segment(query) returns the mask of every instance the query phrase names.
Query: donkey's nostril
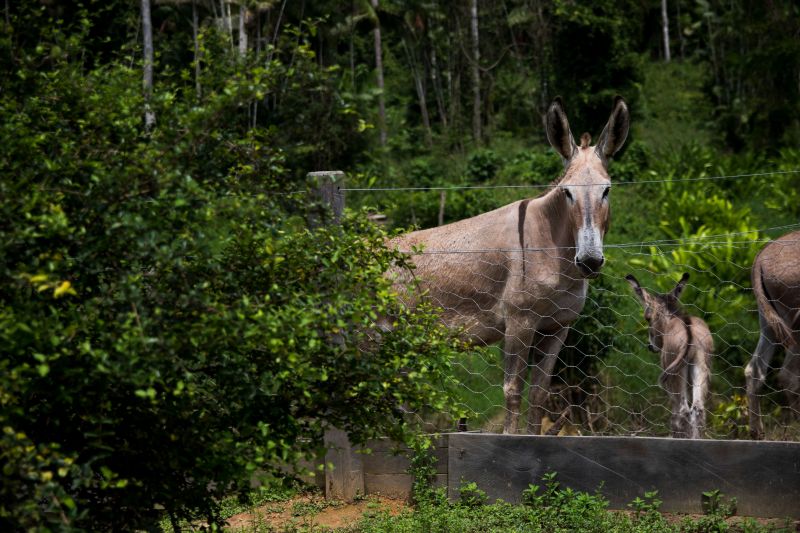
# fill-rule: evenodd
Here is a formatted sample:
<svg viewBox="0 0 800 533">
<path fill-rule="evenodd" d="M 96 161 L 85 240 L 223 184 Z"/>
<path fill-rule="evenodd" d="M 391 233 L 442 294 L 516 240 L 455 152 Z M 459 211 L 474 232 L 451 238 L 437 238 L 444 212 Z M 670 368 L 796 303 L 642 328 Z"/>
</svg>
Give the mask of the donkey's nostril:
<svg viewBox="0 0 800 533">
<path fill-rule="evenodd" d="M 604 256 L 589 256 L 584 258 L 576 259 L 576 265 L 587 274 L 597 274 L 604 263 Z"/>
</svg>

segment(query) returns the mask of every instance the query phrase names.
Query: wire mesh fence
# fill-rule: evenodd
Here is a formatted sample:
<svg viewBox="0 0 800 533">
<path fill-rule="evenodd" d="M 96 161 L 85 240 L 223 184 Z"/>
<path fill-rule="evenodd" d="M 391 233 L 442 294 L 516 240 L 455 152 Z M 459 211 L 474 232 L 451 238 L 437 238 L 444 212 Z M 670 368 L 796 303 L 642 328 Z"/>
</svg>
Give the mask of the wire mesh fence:
<svg viewBox="0 0 800 533">
<path fill-rule="evenodd" d="M 606 271 L 590 283 L 584 307 L 558 353 L 552 371 L 542 368 L 542 361 L 533 353 L 524 354 L 523 389 L 519 416 L 525 420 L 536 388 L 546 386 L 542 433 L 613 435 L 670 435 L 671 399 L 660 378 L 664 371 L 660 354 L 648 351 L 649 335 L 643 307 L 620 271 L 620 266 L 654 291 L 671 288 L 677 280 L 675 273 L 688 272 L 690 280 L 681 299 L 684 314 L 706 321 L 713 335 L 708 394 L 704 401 L 707 421 L 704 434 L 714 438 L 741 438 L 749 435 L 745 369 L 760 337 L 757 305 L 748 282 L 751 265 L 730 261 L 730 249 L 739 249 L 753 255 L 767 242 L 763 239 L 696 242 L 690 254 L 702 254 L 708 267 L 704 269 L 674 261 L 678 246 L 685 255 L 685 243 L 641 243 L 606 247 L 607 263 L 619 266 Z M 420 286 L 440 309 L 448 325 L 459 328 L 479 347 L 454 364 L 462 413 L 443 413 L 425 421 L 444 429 L 455 429 L 455 421 L 466 412 L 467 428 L 501 432 L 509 409 L 504 400 L 503 309 L 510 305 L 541 319 L 534 293 L 515 294 L 512 299 L 492 298 L 486 287 L 504 281 L 515 274 L 505 268 L 511 255 L 528 255 L 523 260 L 533 271 L 538 255 L 552 256 L 555 250 L 430 250 L 416 255 L 452 256 L 456 262 L 463 254 L 473 255 L 468 272 L 477 285 L 472 299 L 448 290 L 446 261 L 440 278 L 419 279 Z M 797 440 L 800 436 L 796 395 L 799 391 L 770 372 L 758 395 L 770 440 Z M 569 308 L 573 295 L 567 289 L 564 301 L 550 297 L 553 322 L 558 323 L 560 314 Z M 687 360 L 679 379 L 686 381 L 689 388 L 685 402 L 691 407 L 691 371 L 698 363 Z M 552 378 L 548 386 L 542 385 L 539 374 L 550 371 Z M 515 334 L 523 338 L 535 332 L 523 329 Z M 781 367 L 779 357 L 772 366 Z M 486 334 L 485 329 L 495 330 L 495 334 Z"/>
<path fill-rule="evenodd" d="M 490 246 L 465 245 L 457 239 L 438 241 L 437 245 L 410 246 L 401 239 L 393 243 L 411 255 L 414 263 L 425 266 L 412 274 L 448 326 L 458 329 L 476 347 L 454 362 L 453 377 L 457 384 L 458 410 L 441 413 L 415 413 L 430 430 L 478 429 L 492 432 L 509 431 L 509 417 L 518 417 L 511 432 L 599 435 L 692 436 L 687 428 L 676 430 L 676 412 L 685 419 L 702 415 L 701 436 L 712 438 L 765 437 L 772 440 L 800 440 L 800 369 L 790 342 L 768 335 L 769 350 L 757 349 L 762 330 L 750 279 L 754 258 L 774 237 L 800 228 L 800 223 L 746 231 L 706 234 L 696 237 L 604 244 L 605 266 L 589 283 L 566 268 L 542 268 L 543 264 L 574 262 L 575 246 L 514 246 L 499 238 Z M 625 276 L 633 275 L 647 294 L 680 301 L 666 312 L 680 321 L 675 331 L 661 331 L 661 340 L 654 343 L 651 333 L 655 305 L 643 298 Z M 770 299 L 792 329 L 800 313 L 786 298 L 800 292 L 800 279 L 790 278 L 783 293 Z M 699 370 L 704 355 L 691 354 L 701 344 L 700 322 L 710 330 L 707 378 Z M 754 371 L 765 381 L 752 383 L 749 400 L 746 370 L 755 351 L 761 355 Z M 783 238 L 784 247 L 771 261 L 790 253 L 800 258 L 800 239 Z M 751 426 L 756 398 L 763 429 L 760 434 Z M 683 273 L 689 274 L 681 295 L 672 292 Z M 340 192 L 401 191 L 406 189 L 344 189 Z M 773 172 L 735 176 L 719 176 L 712 179 L 766 176 Z M 786 261 L 771 270 L 787 270 Z M 694 412 L 699 394 L 701 415 Z M 707 379 L 707 392 L 697 387 Z"/>
</svg>

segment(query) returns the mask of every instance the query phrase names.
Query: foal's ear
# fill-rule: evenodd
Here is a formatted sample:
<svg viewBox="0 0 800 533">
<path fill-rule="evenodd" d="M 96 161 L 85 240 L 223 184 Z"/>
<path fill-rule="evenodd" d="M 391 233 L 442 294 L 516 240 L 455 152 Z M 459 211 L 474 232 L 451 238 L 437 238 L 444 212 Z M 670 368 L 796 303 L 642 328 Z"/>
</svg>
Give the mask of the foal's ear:
<svg viewBox="0 0 800 533">
<path fill-rule="evenodd" d="M 624 99 L 619 95 L 615 97 L 611 114 L 608 121 L 599 138 L 595 150 L 602 160 L 605 161 L 621 149 L 628 135 L 630 120 L 628 107 Z"/>
<path fill-rule="evenodd" d="M 689 278 L 689 273 L 684 273 L 679 281 L 671 292 L 671 293 L 677 300 L 685 287 Z"/>
<path fill-rule="evenodd" d="M 567 117 L 563 107 L 563 103 L 559 95 L 553 101 L 548 109 L 545 118 L 545 127 L 548 140 L 552 147 L 558 151 L 565 163 L 571 159 L 577 148 L 571 133 Z"/>
<path fill-rule="evenodd" d="M 631 286 L 635 293 L 642 303 L 646 302 L 645 301 L 645 294 L 637 279 L 631 274 L 627 274 L 625 278 Z"/>
</svg>

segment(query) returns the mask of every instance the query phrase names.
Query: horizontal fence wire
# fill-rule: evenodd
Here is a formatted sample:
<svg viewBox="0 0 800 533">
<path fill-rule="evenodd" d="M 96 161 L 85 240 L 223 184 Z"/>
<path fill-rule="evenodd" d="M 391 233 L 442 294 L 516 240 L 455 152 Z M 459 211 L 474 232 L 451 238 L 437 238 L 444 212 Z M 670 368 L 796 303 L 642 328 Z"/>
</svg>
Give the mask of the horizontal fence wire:
<svg viewBox="0 0 800 533">
<path fill-rule="evenodd" d="M 773 231 L 796 229 L 800 228 L 800 223 L 795 223 L 745 231 L 713 234 L 700 237 L 628 242 L 615 244 L 604 244 L 604 248 L 608 249 L 623 248 L 644 248 L 668 246 L 675 247 L 690 244 L 697 244 L 708 246 L 728 245 L 733 246 L 748 246 L 754 244 L 765 244 L 773 240 L 768 238 L 762 238 L 736 241 L 730 240 L 709 240 L 713 239 L 722 239 L 752 234 L 761 234 Z M 423 247 L 418 250 L 399 250 L 403 253 L 411 255 L 479 254 L 498 252 L 508 253 L 533 252 L 543 252 L 574 249 L 574 247 L 547 247 L 503 248 L 457 249 L 427 249 Z M 786 240 L 784 242 L 796 243 L 800 241 Z"/>
<path fill-rule="evenodd" d="M 549 183 L 547 184 L 522 184 L 470 185 L 434 186 L 400 187 L 340 187 L 338 191 L 351 192 L 398 192 L 431 191 L 483 190 L 506 189 L 540 189 L 554 187 L 558 183 Z M 612 186 L 623 185 L 635 185 L 711 181 L 731 179 L 738 179 L 781 175 L 800 174 L 800 168 L 790 170 L 780 170 L 756 173 L 738 174 L 734 175 L 702 176 L 690 178 L 633 180 L 627 181 L 612 181 Z M 577 184 L 570 186 L 585 187 L 598 186 L 595 184 Z"/>
</svg>

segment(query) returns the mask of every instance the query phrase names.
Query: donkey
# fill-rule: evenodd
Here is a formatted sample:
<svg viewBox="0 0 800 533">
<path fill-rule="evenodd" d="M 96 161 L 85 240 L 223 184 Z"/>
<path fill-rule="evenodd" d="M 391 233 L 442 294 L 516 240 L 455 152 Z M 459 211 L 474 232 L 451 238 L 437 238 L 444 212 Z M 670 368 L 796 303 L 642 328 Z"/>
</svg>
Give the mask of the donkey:
<svg viewBox="0 0 800 533">
<path fill-rule="evenodd" d="M 745 370 L 749 415 L 750 436 L 754 439 L 764 439 L 764 431 L 761 419 L 760 401 L 758 394 L 764 383 L 770 362 L 778 346 L 782 345 L 785 350 L 784 362 L 777 379 L 788 396 L 789 404 L 796 412 L 800 407 L 800 315 L 800 231 L 795 231 L 779 238 L 766 245 L 755 258 L 751 274 L 752 285 L 758 308 L 760 327 L 759 341 Z"/>
<path fill-rule="evenodd" d="M 587 291 L 587 279 L 597 277 L 604 262 L 603 239 L 609 225 L 609 194 L 611 183 L 607 170 L 609 160 L 623 145 L 629 129 L 629 110 L 624 100 L 617 96 L 609 119 L 594 147 L 588 132 L 582 136 L 580 146 L 576 145 L 560 98 L 554 99 L 545 116 L 547 139 L 562 157 L 565 172 L 545 193 L 535 198 L 521 200 L 492 211 L 447 225 L 405 234 L 391 240 L 389 245 L 414 254 L 415 276 L 434 304 L 441 307 L 444 324 L 454 328 L 462 328 L 469 341 L 488 345 L 503 340 L 504 364 L 505 433 L 517 433 L 525 375 L 529 363 L 533 368 L 529 391 L 528 432 L 540 434 L 544 406 L 557 357 L 564 343 L 569 327 L 583 309 Z"/>
<path fill-rule="evenodd" d="M 629 274 L 625 278 L 633 288 L 644 309 L 644 318 L 649 324 L 649 338 L 648 349 L 659 354 L 662 371 L 659 382 L 669 395 L 671 406 L 671 429 L 673 437 L 698 439 L 703 437 L 706 419 L 705 404 L 709 388 L 710 367 L 713 350 L 713 340 L 707 324 L 701 318 L 686 315 L 681 308 L 678 299 L 687 282 L 689 275 L 685 273 L 675 287 L 666 294 L 652 293 L 642 288 L 636 278 Z"/>
</svg>

